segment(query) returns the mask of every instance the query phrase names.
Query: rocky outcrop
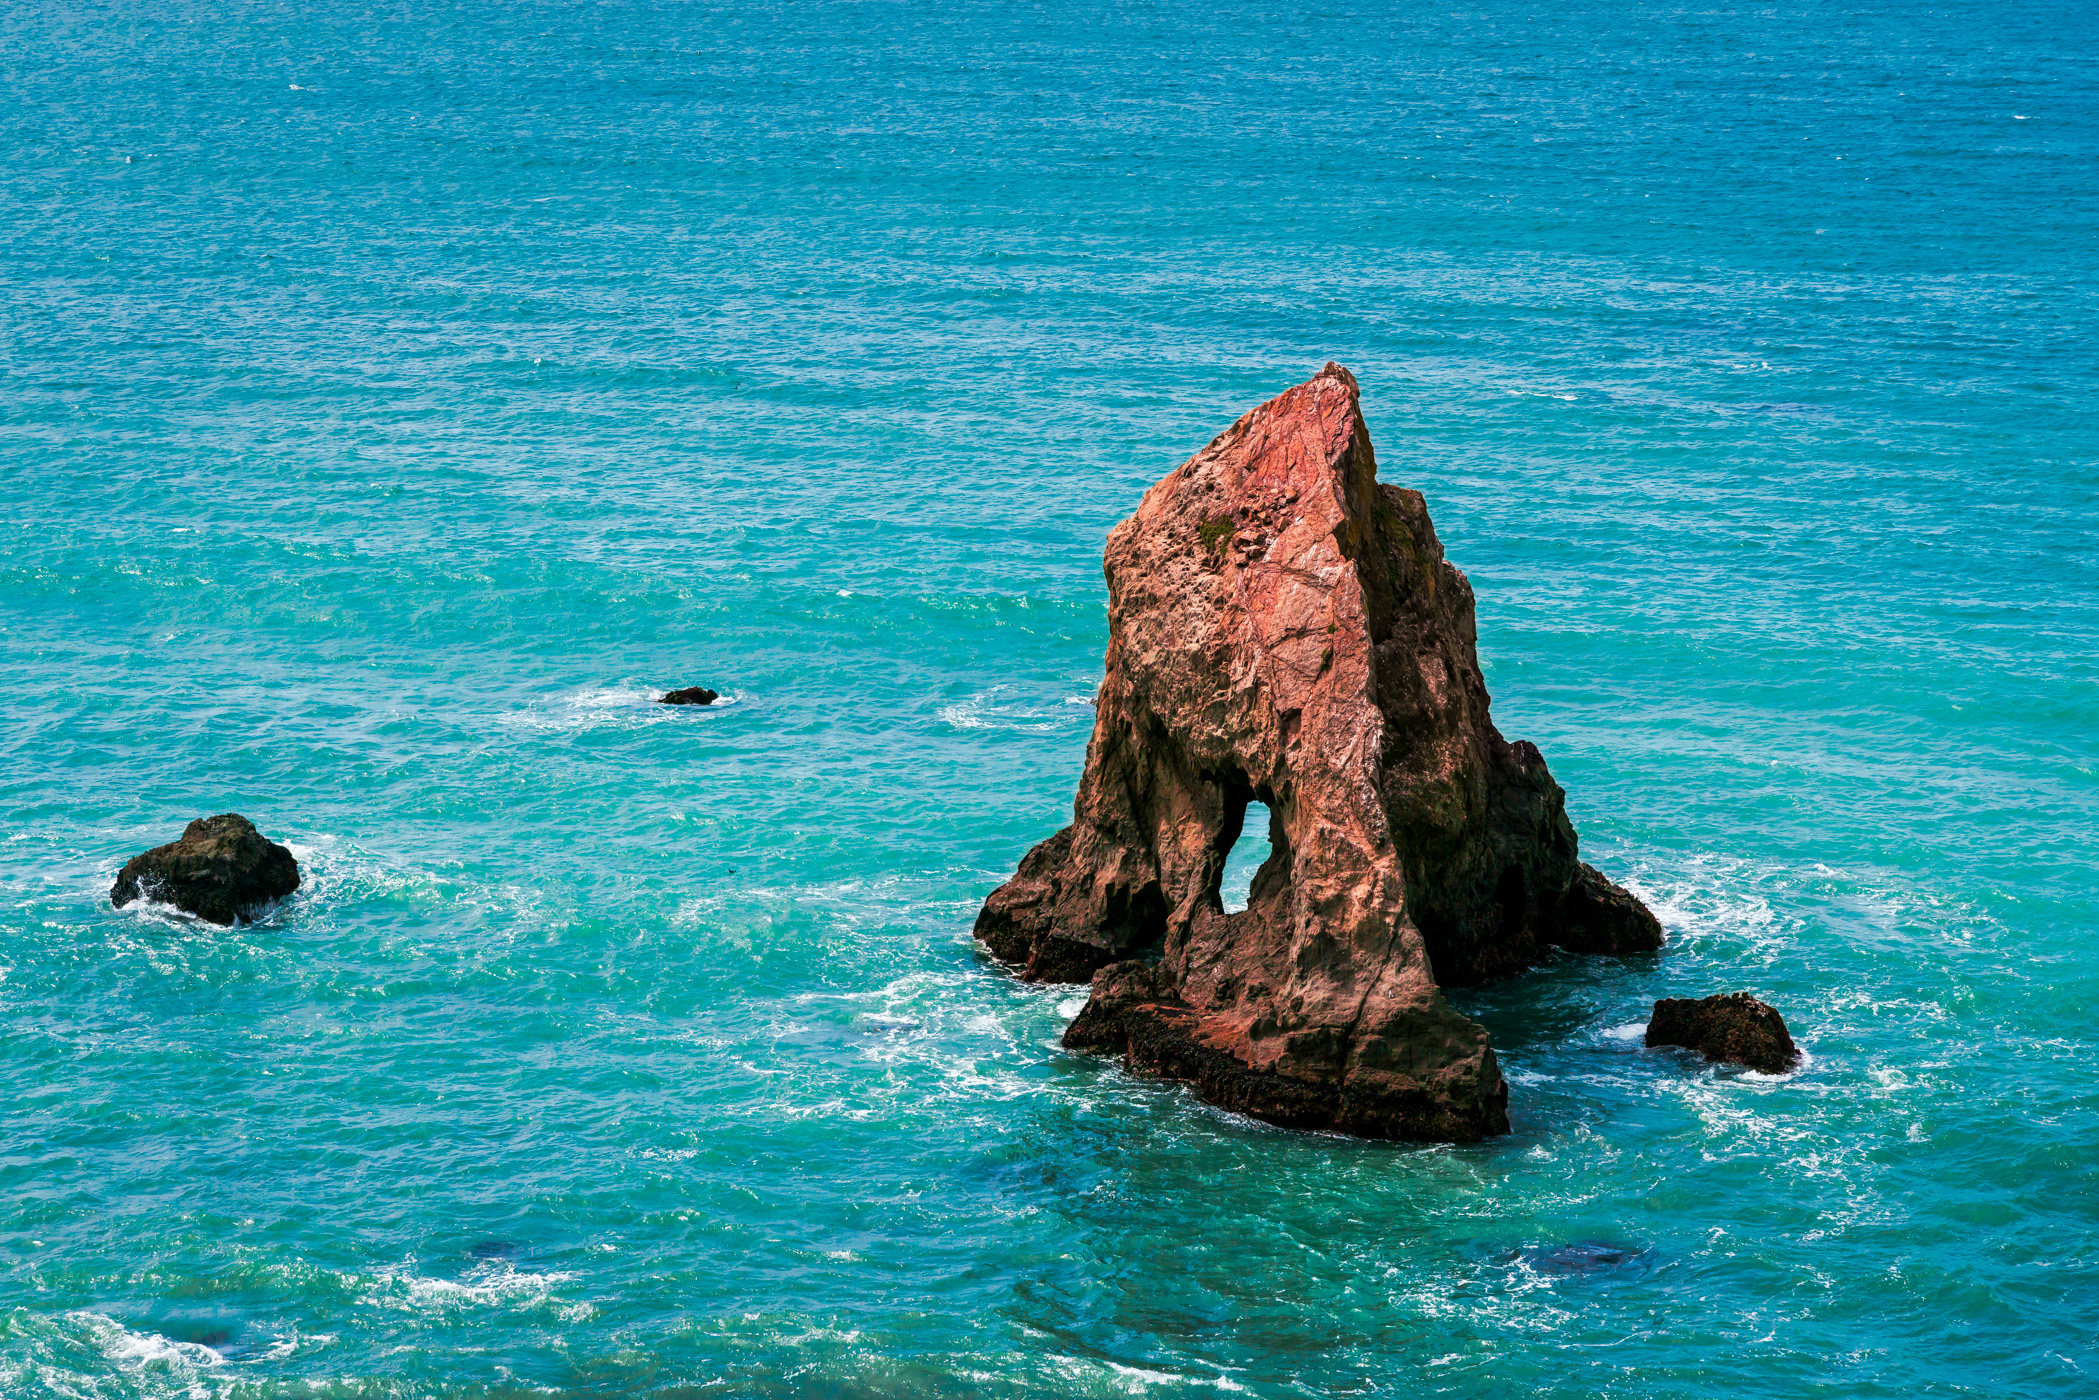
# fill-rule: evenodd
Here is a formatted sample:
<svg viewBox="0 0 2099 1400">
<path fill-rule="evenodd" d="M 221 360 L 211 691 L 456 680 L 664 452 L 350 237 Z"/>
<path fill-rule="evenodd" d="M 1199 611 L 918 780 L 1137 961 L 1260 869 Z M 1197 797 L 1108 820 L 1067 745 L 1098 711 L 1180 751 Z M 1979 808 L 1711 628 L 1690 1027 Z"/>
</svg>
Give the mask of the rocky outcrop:
<svg viewBox="0 0 2099 1400">
<path fill-rule="evenodd" d="M 1657 1002 L 1644 1039 L 1648 1046 L 1674 1046 L 1695 1050 L 1710 1060 L 1735 1062 L 1768 1074 L 1788 1073 L 1798 1063 L 1799 1053 L 1779 1011 L 1745 991 L 1694 999 L 1665 999 Z"/>
<path fill-rule="evenodd" d="M 671 691 L 660 697 L 659 703 L 671 705 L 695 705 L 704 706 L 712 704 L 719 697 L 716 691 L 702 687 L 695 686 Z"/>
<path fill-rule="evenodd" d="M 1124 1054 L 1133 1069 L 1193 1081 L 1210 1100 L 1273 1122 L 1388 1138 L 1467 1140 L 1507 1130 L 1506 1088 L 1483 1029 L 1451 1007 L 1438 989 L 1517 972 L 1557 947 L 1594 954 L 1659 948 L 1660 925 L 1635 898 L 1580 861 L 1561 792 L 1536 748 L 1497 733 L 1475 651 L 1473 592 L 1445 558 L 1420 493 L 1379 483 L 1353 376 L 1330 364 L 1317 376 L 1256 409 L 1154 487 L 1107 539 L 1110 645 L 1073 823 L 1031 850 L 978 916 L 977 937 L 1031 981 L 1093 981 L 1067 1045 Z M 1271 855 L 1255 876 L 1247 909 L 1227 915 L 1218 896 L 1223 867 L 1254 799 L 1269 807 Z"/>
<path fill-rule="evenodd" d="M 228 813 L 191 821 L 180 839 L 134 857 L 123 866 L 110 892 L 111 905 L 120 907 L 142 898 L 171 904 L 209 922 L 230 925 L 272 900 L 289 896 L 300 884 L 299 868 L 289 849 L 266 839 L 246 817 Z"/>
</svg>

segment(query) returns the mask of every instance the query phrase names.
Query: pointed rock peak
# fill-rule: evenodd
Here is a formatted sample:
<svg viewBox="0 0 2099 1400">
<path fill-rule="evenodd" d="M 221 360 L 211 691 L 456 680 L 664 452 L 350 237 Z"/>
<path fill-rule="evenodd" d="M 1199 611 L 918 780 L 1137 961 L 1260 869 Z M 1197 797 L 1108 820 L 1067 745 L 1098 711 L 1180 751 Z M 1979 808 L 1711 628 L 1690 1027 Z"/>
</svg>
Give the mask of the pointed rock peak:
<svg viewBox="0 0 2099 1400">
<path fill-rule="evenodd" d="M 1151 489 L 1106 543 L 1110 628 L 1105 674 L 1072 824 L 1035 847 L 979 913 L 977 937 L 1032 981 L 1093 981 L 1092 995 L 1066 1043 L 1124 1054 L 1133 1068 L 1193 1081 L 1211 1101 L 1278 1123 L 1392 1138 L 1469 1140 L 1506 1130 L 1506 1089 L 1483 1030 L 1449 1006 L 1438 989 L 1520 971 L 1554 947 L 1613 954 L 1660 947 L 1660 926 L 1638 900 L 1580 861 L 1561 792 L 1533 745 L 1506 742 L 1492 724 L 1474 644 L 1473 592 L 1446 560 L 1420 493 L 1380 484 L 1354 376 L 1335 364 L 1255 409 Z M 1219 882 L 1250 802 L 1271 811 L 1271 849 L 1242 912 L 1223 911 Z"/>
</svg>

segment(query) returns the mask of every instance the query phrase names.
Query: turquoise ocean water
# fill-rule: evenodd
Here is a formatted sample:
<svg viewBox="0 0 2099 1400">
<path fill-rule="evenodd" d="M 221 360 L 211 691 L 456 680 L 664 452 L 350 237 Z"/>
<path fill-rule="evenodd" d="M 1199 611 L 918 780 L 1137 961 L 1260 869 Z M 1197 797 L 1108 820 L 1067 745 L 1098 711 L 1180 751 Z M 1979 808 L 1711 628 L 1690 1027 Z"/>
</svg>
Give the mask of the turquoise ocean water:
<svg viewBox="0 0 2099 1400">
<path fill-rule="evenodd" d="M 2076 4 L 1350 8 L 1346 5 L 292 4 L 50 0 L 0 17 L 0 1397 L 2033 1396 L 2099 1395 L 2099 393 L 2099 16 Z M 1332 358 L 1359 374 L 1384 478 L 1419 488 L 1480 599 L 1481 646 L 1502 729 L 1547 753 L 1593 859 L 1655 905 L 1671 943 L 1658 960 L 1559 961 L 1459 1000 L 1488 1025 L 1512 1080 L 1514 1133 L 1472 1148 L 1393 1146 L 1268 1130 L 1056 1047 L 1079 992 L 1014 983 L 968 939 L 980 898 L 1069 813 L 1105 638 L 1102 537 L 1149 485 L 1239 414 Z M 298 852 L 308 884 L 264 922 L 228 932 L 106 903 L 120 861 L 219 810 L 241 810 Z M 1653 999 L 1743 987 L 1777 1003 L 1812 1058 L 1784 1081 L 1717 1070 L 1638 1044 Z M 652 692 L 702 682 L 726 693 L 711 711 L 651 707 Z"/>
</svg>

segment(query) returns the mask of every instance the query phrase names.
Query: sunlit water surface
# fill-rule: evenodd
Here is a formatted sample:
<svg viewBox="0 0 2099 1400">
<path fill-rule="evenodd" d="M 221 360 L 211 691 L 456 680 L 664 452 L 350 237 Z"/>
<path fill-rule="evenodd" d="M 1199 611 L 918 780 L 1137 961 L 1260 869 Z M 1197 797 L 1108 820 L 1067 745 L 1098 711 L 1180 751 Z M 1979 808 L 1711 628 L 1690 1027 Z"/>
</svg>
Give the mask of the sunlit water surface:
<svg viewBox="0 0 2099 1400">
<path fill-rule="evenodd" d="M 2099 644 L 2095 11 L 2075 5 L 1478 8 L 1270 5 L 156 4 L 57 0 L 0 18 L 0 1396 L 143 1396 L 2069 1396 L 2099 1389 Z M 1670 935 L 1658 960 L 1556 962 L 1460 1001 L 1488 1025 L 1513 1082 L 1513 1134 L 1472 1148 L 1379 1145 L 1269 1130 L 1057 1047 L 1078 991 L 1018 985 L 969 941 L 980 898 L 1070 811 L 1105 640 L 1101 540 L 1147 486 L 1240 413 L 1333 357 L 1359 373 L 1384 479 L 1420 488 L 1480 599 L 1480 641 L 1502 728 L 1546 751 L 1594 859 L 1653 903 Z M 294 846 L 308 883 L 264 922 L 228 932 L 106 903 L 115 867 L 196 815 L 232 809 Z M 1654 998 L 1744 988 L 1780 1006 L 1811 1059 L 1790 1079 L 1713 1069 L 1639 1042 Z M 707 711 L 650 705 L 669 685 L 722 689 Z"/>
</svg>

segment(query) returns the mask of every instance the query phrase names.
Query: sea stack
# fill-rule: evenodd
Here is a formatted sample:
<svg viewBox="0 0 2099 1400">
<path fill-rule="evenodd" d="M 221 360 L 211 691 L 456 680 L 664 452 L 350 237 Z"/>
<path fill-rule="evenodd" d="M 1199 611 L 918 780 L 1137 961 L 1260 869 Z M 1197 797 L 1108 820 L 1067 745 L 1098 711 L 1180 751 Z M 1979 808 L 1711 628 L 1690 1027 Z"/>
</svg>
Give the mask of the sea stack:
<svg viewBox="0 0 2099 1400">
<path fill-rule="evenodd" d="M 272 900 L 289 896 L 301 882 L 296 860 L 286 847 L 270 841 L 243 815 L 227 813 L 191 821 L 180 839 L 133 857 L 122 869 L 110 892 L 111 905 L 121 907 L 141 898 L 166 902 L 209 922 L 230 925 Z"/>
<path fill-rule="evenodd" d="M 1778 1010 L 1746 992 L 1734 992 L 1697 999 L 1665 999 L 1657 1002 L 1645 1037 L 1646 1046 L 1673 1046 L 1695 1050 L 1709 1060 L 1734 1062 L 1767 1074 L 1783 1074 L 1796 1067 L 1799 1053 Z"/>
<path fill-rule="evenodd" d="M 1279 1124 L 1383 1138 L 1468 1141 L 1507 1131 L 1507 1088 L 1483 1029 L 1449 1005 L 1438 987 L 1472 984 L 1527 968 L 1553 948 L 1612 954 L 1659 949 L 1661 926 L 1636 898 L 1581 861 L 1561 791 L 1534 745 L 1506 742 L 1494 726 L 1475 649 L 1474 596 L 1464 574 L 1446 561 L 1420 493 L 1379 483 L 1354 377 L 1335 364 L 1256 409 L 1152 488 L 1106 542 L 1110 635 L 1095 724 L 1070 826 L 1037 845 L 981 909 L 975 934 L 1028 981 L 1092 981 L 1091 999 L 1066 1034 L 1067 1046 L 1122 1053 L 1132 1069 L 1192 1081 L 1211 1102 Z M 1242 912 L 1223 911 L 1219 880 L 1252 800 L 1269 807 L 1271 849 Z"/>
</svg>

